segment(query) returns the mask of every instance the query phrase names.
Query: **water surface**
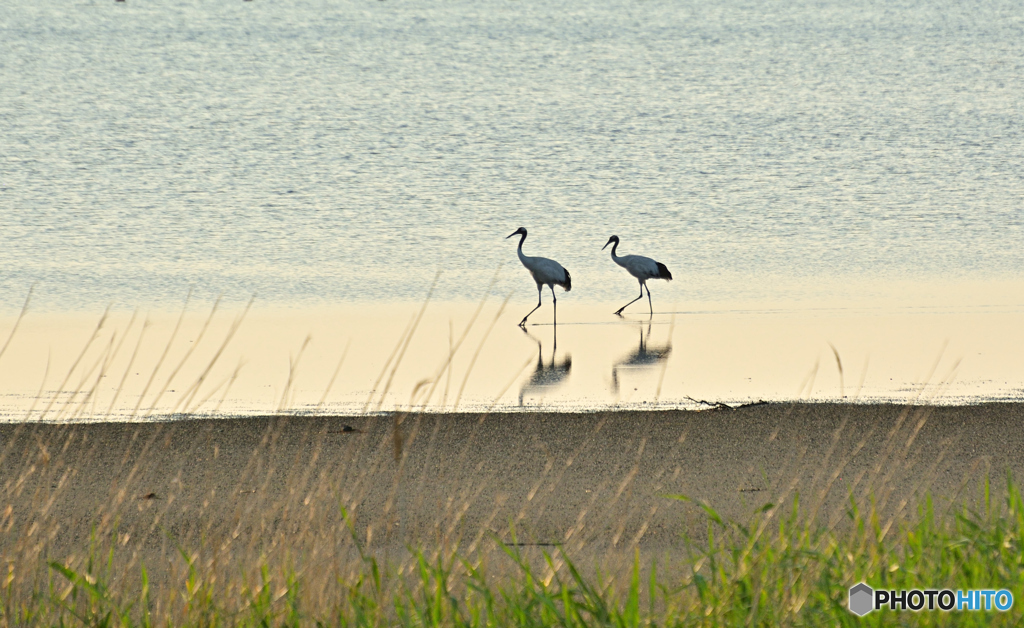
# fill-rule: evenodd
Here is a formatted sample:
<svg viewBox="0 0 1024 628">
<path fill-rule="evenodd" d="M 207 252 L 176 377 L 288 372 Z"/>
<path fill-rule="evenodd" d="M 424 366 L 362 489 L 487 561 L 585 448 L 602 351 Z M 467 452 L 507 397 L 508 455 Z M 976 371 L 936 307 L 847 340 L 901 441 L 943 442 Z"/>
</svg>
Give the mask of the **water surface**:
<svg viewBox="0 0 1024 628">
<path fill-rule="evenodd" d="M 622 236 L 622 252 L 651 255 L 669 266 L 677 281 L 658 288 L 669 302 L 780 300 L 787 303 L 900 296 L 895 280 L 910 280 L 937 292 L 945 283 L 1019 279 L 1024 268 L 1024 118 L 1024 12 L 1018 2 L 779 2 L 642 0 L 609 2 L 403 1 L 204 2 L 41 0 L 0 6 L 0 239 L 0 305 L 15 312 L 34 283 L 36 308 L 67 311 L 179 305 L 191 286 L 199 300 L 245 303 L 254 292 L 263 306 L 309 307 L 361 301 L 420 301 L 440 268 L 436 299 L 477 301 L 500 263 L 516 264 L 512 243 L 501 239 L 521 225 L 530 229 L 527 252 L 556 258 L 573 273 L 576 301 L 618 301 L 636 286 L 598 250 L 612 233 Z M 509 267 L 492 291 L 528 301 L 534 288 Z"/>
</svg>

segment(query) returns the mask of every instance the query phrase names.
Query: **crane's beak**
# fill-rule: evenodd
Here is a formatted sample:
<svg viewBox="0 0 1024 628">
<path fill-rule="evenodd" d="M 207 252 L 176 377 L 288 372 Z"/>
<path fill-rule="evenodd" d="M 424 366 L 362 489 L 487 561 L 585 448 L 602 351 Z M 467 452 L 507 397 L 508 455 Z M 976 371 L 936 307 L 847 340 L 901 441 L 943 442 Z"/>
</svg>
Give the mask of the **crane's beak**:
<svg viewBox="0 0 1024 628">
<path fill-rule="evenodd" d="M 506 237 L 506 239 L 508 239 L 514 236 L 519 234 L 520 233 L 517 229 L 517 231 L 513 233 Z"/>
<path fill-rule="evenodd" d="M 610 240 L 602 247 L 602 250 L 606 249 L 608 245 L 612 244 L 613 240 L 612 239 L 608 239 Z"/>
</svg>

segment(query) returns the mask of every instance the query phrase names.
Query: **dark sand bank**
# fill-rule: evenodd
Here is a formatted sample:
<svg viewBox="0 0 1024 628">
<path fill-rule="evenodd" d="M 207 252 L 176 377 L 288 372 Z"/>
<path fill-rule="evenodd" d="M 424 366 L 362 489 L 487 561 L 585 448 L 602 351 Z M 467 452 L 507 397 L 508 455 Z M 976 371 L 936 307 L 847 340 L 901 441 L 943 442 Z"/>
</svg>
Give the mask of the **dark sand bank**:
<svg viewBox="0 0 1024 628">
<path fill-rule="evenodd" d="M 175 555 L 174 543 L 267 551 L 284 542 L 318 551 L 347 539 L 338 504 L 352 512 L 360 541 L 378 550 L 398 551 L 410 544 L 446 544 L 470 551 L 491 534 L 511 541 L 510 522 L 514 522 L 520 542 L 563 545 L 572 552 L 630 549 L 637 542 L 644 552 L 662 553 L 679 546 L 681 531 L 702 539 L 708 520 L 698 507 L 663 497 L 679 493 L 712 504 L 724 517 L 743 518 L 767 502 L 787 501 L 797 489 L 804 504 L 819 504 L 822 522 L 841 521 L 850 487 L 859 498 L 871 490 L 885 516 L 913 516 L 915 500 L 928 489 L 940 505 L 969 496 L 988 471 L 1001 487 L 1007 469 L 1024 478 L 1024 404 L 991 404 L 961 407 L 909 407 L 885 405 L 771 404 L 733 410 L 560 414 L 426 415 L 404 417 L 269 417 L 139 424 L 1 425 L 0 555 L 8 557 L 40 551 L 54 558 L 83 555 L 93 528 L 108 532 L 116 521 L 120 541 L 152 566 L 160 554 Z"/>
</svg>

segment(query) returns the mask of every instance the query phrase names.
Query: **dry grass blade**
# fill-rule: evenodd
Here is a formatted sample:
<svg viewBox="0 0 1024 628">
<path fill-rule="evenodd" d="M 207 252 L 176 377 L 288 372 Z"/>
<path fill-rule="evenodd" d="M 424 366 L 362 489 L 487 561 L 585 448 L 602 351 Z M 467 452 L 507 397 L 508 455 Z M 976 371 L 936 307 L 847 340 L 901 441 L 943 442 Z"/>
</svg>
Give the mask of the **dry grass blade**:
<svg viewBox="0 0 1024 628">
<path fill-rule="evenodd" d="M 351 343 L 351 338 L 346 343 L 346 345 L 341 356 L 323 393 L 314 410 L 314 415 L 318 414 L 325 402 L 328 395 L 334 384 L 342 366 L 347 356 Z"/>
<path fill-rule="evenodd" d="M 90 400 L 93 402 L 90 411 L 90 416 L 95 415 L 95 407 L 101 382 L 106 376 L 115 358 L 119 355 L 125 341 L 137 317 L 137 308 L 132 314 L 128 324 L 116 345 L 114 344 L 117 334 L 116 329 L 112 336 L 107 351 L 101 359 L 102 365 L 94 383 L 76 410 L 69 416 L 72 421 L 80 418 Z"/>
<path fill-rule="evenodd" d="M 289 360 L 289 374 L 277 408 L 277 412 L 283 412 L 289 404 L 289 395 L 295 380 L 296 370 L 302 356 L 312 339 L 312 335 L 307 335 L 304 340 L 295 358 Z"/>
<path fill-rule="evenodd" d="M 410 344 L 416 329 L 420 322 L 433 295 L 436 285 L 441 273 L 440 269 L 436 274 L 422 306 L 415 319 L 403 345 L 396 356 L 393 367 L 382 391 L 376 410 L 380 411 L 389 390 L 407 349 Z"/>
<path fill-rule="evenodd" d="M 139 398 L 128 419 L 129 421 L 136 416 L 148 391 L 156 377 L 171 348 L 184 319 L 193 289 L 190 288 L 183 305 L 181 312 L 174 328 L 161 355 L 153 369 L 148 380 L 139 396 Z"/>
<path fill-rule="evenodd" d="M 70 413 L 69 418 L 73 420 L 80 417 L 89 401 L 93 398 L 115 353 L 115 343 L 117 336 L 116 330 L 112 335 L 106 348 L 97 361 L 83 377 L 78 388 L 72 396 L 65 402 L 64 406 L 57 416 L 59 420 L 65 410 L 70 407 L 75 398 L 84 388 L 86 382 L 91 376 L 96 371 L 96 378 L 76 408 Z"/>
<path fill-rule="evenodd" d="M 186 409 L 186 414 L 193 415 L 223 388 L 223 394 L 213 410 L 213 414 L 216 414 L 226 398 L 233 384 L 236 380 L 245 363 L 244 358 L 240 358 L 238 363 L 233 371 L 221 383 L 216 386 L 203 398 L 192 406 Z"/>
<path fill-rule="evenodd" d="M 932 364 L 926 377 L 918 385 L 918 389 L 912 403 L 916 403 L 919 402 L 928 386 L 931 382 L 944 356 L 949 343 L 948 339 L 943 342 L 943 343 L 935 359 Z"/>
<path fill-rule="evenodd" d="M 865 357 L 864 365 L 861 370 L 861 374 L 859 380 L 857 390 L 854 396 L 855 401 L 856 400 L 860 399 L 867 373 L 870 361 L 870 357 L 869 355 Z"/>
<path fill-rule="evenodd" d="M 840 355 L 836 347 L 831 342 L 827 342 L 832 351 L 836 361 L 837 365 L 840 382 L 840 398 L 845 398 L 844 379 L 844 371 Z"/>
<path fill-rule="evenodd" d="M 495 396 L 492 402 L 485 411 L 484 415 L 491 413 L 502 398 L 514 384 L 533 363 L 532 354 L 515 373 L 515 374 Z"/>
<path fill-rule="evenodd" d="M 432 387 L 427 391 L 421 408 L 421 412 L 433 397 L 442 376 L 446 375 L 446 389 L 442 406 L 446 406 L 447 394 L 447 388 L 450 382 L 452 363 L 456 354 L 459 350 L 479 316 L 487 300 L 490 291 L 497 279 L 501 266 L 499 266 L 487 291 L 470 318 L 459 339 L 453 346 L 451 342 L 451 324 L 449 320 L 449 349 L 447 357 L 430 381 Z"/>
<path fill-rule="evenodd" d="M 40 382 L 40 386 L 35 396 L 33 397 L 32 402 L 22 422 L 28 422 L 30 419 L 35 408 L 42 396 L 46 381 L 47 380 L 50 368 L 52 356 L 50 351 L 48 349 L 46 367 L 45 365 L 43 376 Z"/>
<path fill-rule="evenodd" d="M 453 404 L 453 409 L 457 410 L 467 383 L 477 360 L 483 348 L 485 342 L 503 313 L 513 293 L 511 291 L 505 298 L 485 332 L 467 367 L 467 369 L 457 395 Z"/>
<path fill-rule="evenodd" d="M 657 386 L 654 398 L 655 404 L 659 400 L 669 360 L 665 359 L 662 363 Z M 672 344 L 676 317 L 675 308 L 670 319 L 670 323 L 668 335 L 668 343 Z"/>
<path fill-rule="evenodd" d="M 447 401 L 450 388 L 452 369 L 449 367 L 454 357 L 454 347 L 453 343 L 454 339 L 453 333 L 454 333 L 452 321 L 450 318 L 448 324 L 449 331 L 448 340 L 448 357 L 445 364 L 445 387 L 441 403 L 441 408 L 445 408 L 447 405 Z"/>
<path fill-rule="evenodd" d="M 91 346 L 99 335 L 108 317 L 109 313 L 110 307 L 108 306 L 99 320 L 96 327 L 76 359 L 67 373 L 64 379 L 54 392 L 47 405 L 40 415 L 39 420 L 43 420 L 47 415 L 64 389 L 66 385 Z"/>
<path fill-rule="evenodd" d="M 188 348 L 176 367 L 172 370 L 163 386 L 157 392 L 146 414 L 147 417 L 153 413 L 163 395 L 172 384 L 177 375 L 200 344 L 214 317 L 218 309 L 222 296 L 218 296 L 208 316 L 196 338 L 190 344 Z"/>
<path fill-rule="evenodd" d="M 109 418 L 112 413 L 115 403 L 123 390 L 127 379 L 136 360 L 146 332 L 150 325 L 148 314 L 142 325 L 136 344 L 135 348 L 124 370 L 123 374 L 107 408 L 106 414 Z"/>
<path fill-rule="evenodd" d="M 362 415 L 366 413 L 373 399 L 377 392 L 377 388 L 387 372 L 390 365 L 412 331 L 416 319 L 414 315 L 410 320 L 388 358 L 385 362 L 373 385 L 371 386 L 370 393 L 361 411 Z"/>
<path fill-rule="evenodd" d="M 233 320 L 223 341 L 202 372 L 191 385 L 187 388 L 178 404 L 172 409 L 172 413 L 177 412 L 179 408 L 186 407 L 194 400 L 203 384 L 242 324 L 251 309 L 257 296 L 253 295 L 241 313 Z"/>
</svg>

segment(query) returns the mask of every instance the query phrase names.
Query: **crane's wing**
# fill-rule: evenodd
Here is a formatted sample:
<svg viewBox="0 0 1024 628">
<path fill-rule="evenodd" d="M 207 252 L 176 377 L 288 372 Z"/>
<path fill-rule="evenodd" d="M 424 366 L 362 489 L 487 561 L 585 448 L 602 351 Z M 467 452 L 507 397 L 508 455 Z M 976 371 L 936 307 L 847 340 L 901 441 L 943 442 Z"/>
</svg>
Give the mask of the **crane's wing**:
<svg viewBox="0 0 1024 628">
<path fill-rule="evenodd" d="M 659 272 L 658 263 L 652 259 L 647 257 L 636 255 L 630 255 L 628 256 L 622 256 L 619 258 L 621 265 L 627 269 L 633 276 L 639 279 L 659 278 Z"/>
<path fill-rule="evenodd" d="M 538 284 L 553 284 L 562 286 L 567 291 L 571 289 L 571 279 L 569 273 L 559 264 L 553 260 L 546 258 L 538 257 L 526 258 L 525 264 Z"/>
</svg>

